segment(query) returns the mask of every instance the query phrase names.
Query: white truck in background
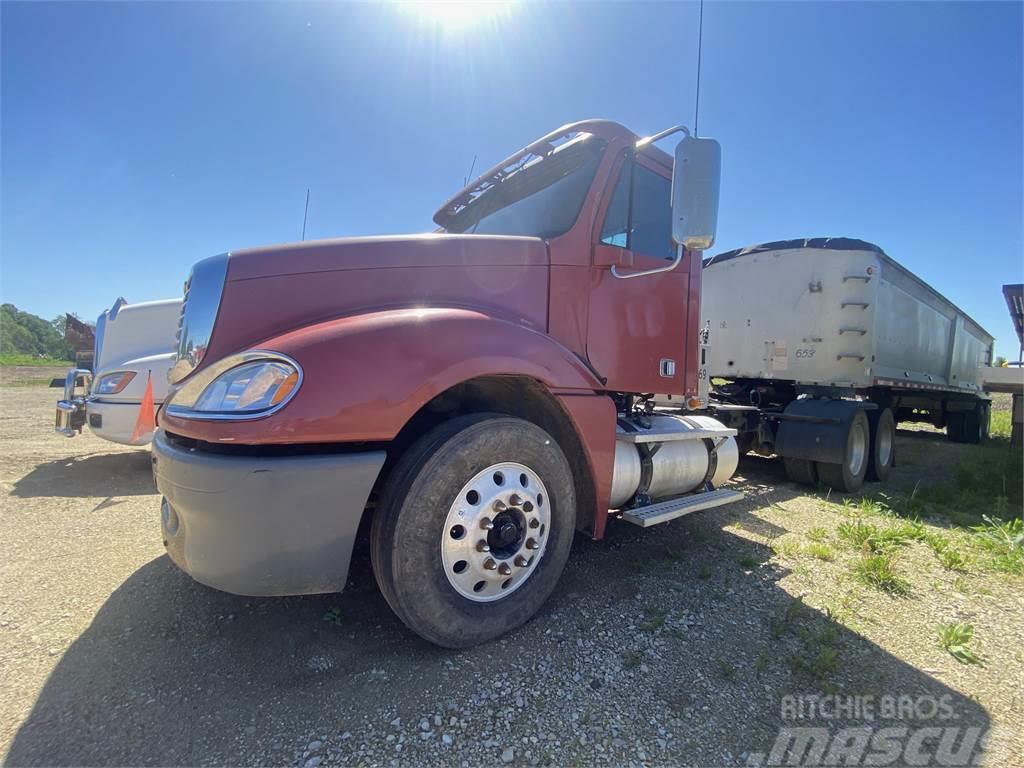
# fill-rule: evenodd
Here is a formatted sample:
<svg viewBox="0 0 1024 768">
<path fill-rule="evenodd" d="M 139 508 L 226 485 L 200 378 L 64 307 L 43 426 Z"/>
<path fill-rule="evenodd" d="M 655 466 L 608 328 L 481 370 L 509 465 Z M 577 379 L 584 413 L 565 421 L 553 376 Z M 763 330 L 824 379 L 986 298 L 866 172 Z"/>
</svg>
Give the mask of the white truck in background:
<svg viewBox="0 0 1024 768">
<path fill-rule="evenodd" d="M 79 434 L 86 424 L 97 437 L 127 445 L 146 445 L 152 440 L 153 432 L 149 429 L 136 436 L 135 430 L 148 381 L 152 382 L 154 405 L 157 409 L 166 397 L 168 386 L 167 374 L 175 358 L 176 333 L 182 305 L 181 298 L 129 304 L 120 297 L 110 309 L 104 311 L 97 319 L 92 369 L 74 368 L 69 370 L 64 381 L 64 398 L 57 403 L 55 431 L 68 437 Z"/>
</svg>

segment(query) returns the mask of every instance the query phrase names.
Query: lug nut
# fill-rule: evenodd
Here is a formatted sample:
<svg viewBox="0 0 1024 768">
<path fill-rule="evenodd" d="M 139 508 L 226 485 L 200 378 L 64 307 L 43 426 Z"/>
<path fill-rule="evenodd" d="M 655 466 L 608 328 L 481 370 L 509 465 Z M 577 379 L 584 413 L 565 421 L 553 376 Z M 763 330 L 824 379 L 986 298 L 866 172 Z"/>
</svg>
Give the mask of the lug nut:
<svg viewBox="0 0 1024 768">
<path fill-rule="evenodd" d="M 517 555 L 515 558 L 514 563 L 516 566 L 522 568 L 528 566 L 529 562 L 525 557 L 521 555 Z"/>
<path fill-rule="evenodd" d="M 491 558 L 487 558 L 482 566 L 487 570 L 494 570 L 497 566 L 496 562 Z"/>
<path fill-rule="evenodd" d="M 506 510 L 507 508 L 506 504 L 502 500 L 498 499 L 493 502 L 493 508 L 495 512 L 499 513 Z"/>
<path fill-rule="evenodd" d="M 539 544 L 534 538 L 529 538 L 526 542 L 526 548 L 530 550 L 536 550 L 539 548 Z"/>
<path fill-rule="evenodd" d="M 534 518 L 529 521 L 529 526 L 530 528 L 535 529 L 539 527 L 540 523 L 538 519 Z"/>
<path fill-rule="evenodd" d="M 510 566 L 504 562 L 498 566 L 498 574 L 505 576 L 511 575 L 512 571 Z"/>
<path fill-rule="evenodd" d="M 519 506 L 522 502 L 522 498 L 517 494 L 512 494 L 509 501 L 512 506 Z"/>
<path fill-rule="evenodd" d="M 478 552 L 489 552 L 490 548 L 485 540 L 480 540 L 475 547 Z"/>
<path fill-rule="evenodd" d="M 485 530 L 489 530 L 493 529 L 493 522 L 489 518 L 483 517 L 480 522 L 480 527 Z"/>
</svg>

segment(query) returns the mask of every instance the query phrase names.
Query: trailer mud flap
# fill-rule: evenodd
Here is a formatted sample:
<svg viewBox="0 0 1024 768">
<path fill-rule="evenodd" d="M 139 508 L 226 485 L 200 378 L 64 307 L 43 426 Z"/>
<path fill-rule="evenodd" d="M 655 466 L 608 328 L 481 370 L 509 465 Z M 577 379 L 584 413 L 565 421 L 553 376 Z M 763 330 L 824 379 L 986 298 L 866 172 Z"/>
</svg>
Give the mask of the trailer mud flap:
<svg viewBox="0 0 1024 768">
<path fill-rule="evenodd" d="M 775 451 L 780 457 L 839 464 L 845 461 L 847 438 L 850 422 L 859 411 L 875 410 L 877 405 L 867 401 L 802 399 L 791 402 L 778 418 L 779 422 L 775 443 Z"/>
</svg>

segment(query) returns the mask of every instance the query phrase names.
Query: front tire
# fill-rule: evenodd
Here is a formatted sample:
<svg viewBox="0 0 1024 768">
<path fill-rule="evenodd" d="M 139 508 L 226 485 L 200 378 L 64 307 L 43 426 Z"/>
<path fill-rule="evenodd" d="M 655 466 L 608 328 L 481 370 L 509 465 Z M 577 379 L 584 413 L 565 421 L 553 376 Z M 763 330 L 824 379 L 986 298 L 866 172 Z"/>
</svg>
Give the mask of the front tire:
<svg viewBox="0 0 1024 768">
<path fill-rule="evenodd" d="M 540 427 L 520 419 L 493 414 L 479 414 L 455 418 L 426 434 L 401 457 L 385 484 L 372 526 L 371 556 L 376 579 L 389 606 L 408 627 L 428 641 L 448 648 L 464 648 L 494 639 L 528 621 L 552 593 L 567 561 L 575 529 L 576 496 L 570 467 L 556 441 Z"/>
</svg>

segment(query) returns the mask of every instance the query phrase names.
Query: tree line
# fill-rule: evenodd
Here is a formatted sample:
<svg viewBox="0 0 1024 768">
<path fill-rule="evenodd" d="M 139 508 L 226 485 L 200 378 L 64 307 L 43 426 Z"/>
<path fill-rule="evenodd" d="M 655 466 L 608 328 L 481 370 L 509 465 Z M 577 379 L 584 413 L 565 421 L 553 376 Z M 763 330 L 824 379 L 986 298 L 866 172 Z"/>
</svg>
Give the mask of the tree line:
<svg viewBox="0 0 1024 768">
<path fill-rule="evenodd" d="M 48 357 L 60 360 L 74 359 L 74 351 L 63 338 L 66 316 L 62 315 L 50 321 L 18 309 L 12 304 L 1 304 L 0 309 L 0 354 L 7 355 L 22 354 Z"/>
</svg>

